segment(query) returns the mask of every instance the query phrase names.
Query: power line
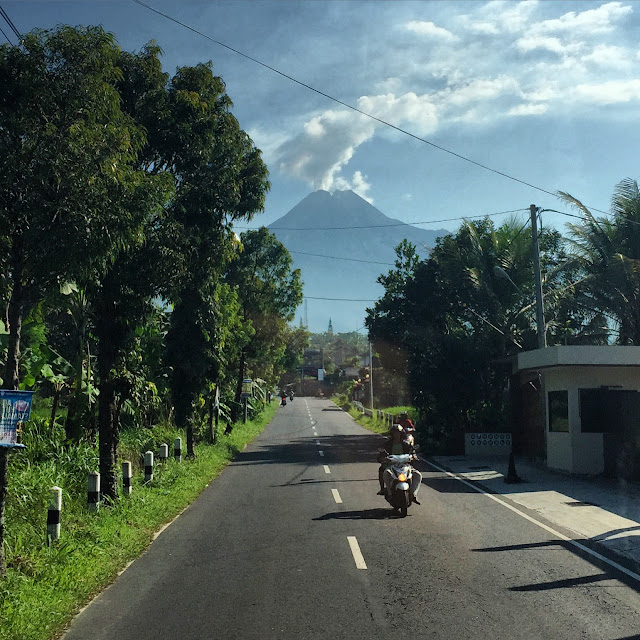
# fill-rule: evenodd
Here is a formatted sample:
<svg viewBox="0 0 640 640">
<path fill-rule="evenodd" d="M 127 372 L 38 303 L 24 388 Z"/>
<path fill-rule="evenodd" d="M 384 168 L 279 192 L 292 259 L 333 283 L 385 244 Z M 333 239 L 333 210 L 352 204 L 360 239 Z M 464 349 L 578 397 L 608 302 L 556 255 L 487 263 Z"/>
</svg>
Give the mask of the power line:
<svg viewBox="0 0 640 640">
<path fill-rule="evenodd" d="M 330 256 L 293 250 L 289 250 L 289 253 L 295 254 L 299 254 L 309 256 L 319 257 L 327 259 L 333 259 L 342 260 L 365 263 L 382 265 L 391 266 L 395 266 L 394 263 L 390 263 L 377 261 L 367 260 L 361 259 L 349 258 L 334 256 Z"/>
<path fill-rule="evenodd" d="M 22 37 L 20 33 L 17 29 L 15 25 L 2 6 L 0 4 L 0 14 L 11 29 L 18 39 L 19 44 L 22 40 Z"/>
<path fill-rule="evenodd" d="M 556 193 L 535 185 L 526 181 L 478 162 L 410 132 L 389 122 L 375 116 L 320 90 L 289 75 L 204 33 L 177 19 L 139 0 L 132 1 L 165 18 L 236 54 L 241 56 L 293 82 L 332 101 L 401 133 L 441 151 L 488 171 L 552 196 L 557 197 Z M 592 209 L 601 213 L 607 213 L 597 209 Z"/>
<path fill-rule="evenodd" d="M 306 295 L 302 297 L 306 299 L 315 300 L 337 301 L 354 302 L 376 302 L 378 299 L 360 299 L 342 298 L 322 297 L 306 296 Z"/>
<path fill-rule="evenodd" d="M 330 227 L 269 227 L 269 231 L 315 231 L 338 230 L 366 229 L 411 226 L 427 224 L 436 224 L 470 219 L 490 217 L 528 211 L 528 209 L 522 208 L 492 213 L 461 216 L 438 220 L 416 222 L 373 225 L 350 226 Z M 247 227 L 239 226 L 235 228 L 247 230 L 256 230 L 261 227 Z"/>
</svg>

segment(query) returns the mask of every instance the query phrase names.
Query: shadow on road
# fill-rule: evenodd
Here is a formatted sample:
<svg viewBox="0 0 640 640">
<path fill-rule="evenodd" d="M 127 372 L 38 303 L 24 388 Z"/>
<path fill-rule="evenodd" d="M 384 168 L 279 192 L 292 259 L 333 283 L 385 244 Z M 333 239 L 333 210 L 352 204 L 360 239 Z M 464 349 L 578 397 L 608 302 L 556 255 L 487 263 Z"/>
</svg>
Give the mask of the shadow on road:
<svg viewBox="0 0 640 640">
<path fill-rule="evenodd" d="M 570 540 L 549 540 L 536 543 L 519 544 L 481 548 L 469 549 L 473 552 L 487 553 L 521 551 L 526 550 L 540 550 L 555 551 L 563 549 L 568 551 L 581 558 L 605 573 L 591 576 L 509 588 L 513 591 L 539 591 L 560 588 L 577 587 L 590 582 L 616 579 L 635 590 L 640 592 L 640 583 L 629 575 L 618 570 L 602 559 L 593 556 L 575 544 L 596 550 L 600 553 L 607 556 L 611 555 L 601 548 L 595 546 L 593 540 L 587 539 L 581 539 L 574 542 Z M 640 569 L 635 562 L 626 558 L 617 557 L 613 556 L 613 560 L 623 567 L 637 573 Z"/>
<path fill-rule="evenodd" d="M 235 456 L 233 464 L 237 465 L 283 463 L 294 463 L 307 462 L 311 456 L 317 456 L 318 448 L 331 455 L 332 459 L 338 463 L 370 462 L 376 465 L 376 457 L 382 441 L 373 434 L 358 435 L 309 436 L 274 444 L 263 445 L 256 449 L 240 452 Z M 320 441 L 320 445 L 316 445 L 315 440 Z"/>
<path fill-rule="evenodd" d="M 341 511 L 329 513 L 313 519 L 314 521 L 335 520 L 341 520 L 345 519 L 349 520 L 362 519 L 372 519 L 379 520 L 393 518 L 398 518 L 390 508 L 374 508 L 376 509 L 371 509 L 348 511 Z"/>
</svg>

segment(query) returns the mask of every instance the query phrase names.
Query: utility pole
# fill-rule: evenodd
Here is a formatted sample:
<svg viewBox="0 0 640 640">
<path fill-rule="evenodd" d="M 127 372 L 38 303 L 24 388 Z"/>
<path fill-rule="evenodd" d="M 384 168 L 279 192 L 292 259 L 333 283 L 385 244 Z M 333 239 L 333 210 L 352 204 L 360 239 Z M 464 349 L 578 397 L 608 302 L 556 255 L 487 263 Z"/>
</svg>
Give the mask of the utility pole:
<svg viewBox="0 0 640 640">
<path fill-rule="evenodd" d="M 370 372 L 370 399 L 371 409 L 373 412 L 374 406 L 373 382 L 373 372 L 372 349 L 372 344 L 373 343 L 369 342 L 369 350 Z"/>
<path fill-rule="evenodd" d="M 538 344 L 538 348 L 542 349 L 547 346 L 546 339 L 546 332 L 544 312 L 539 250 L 538 235 L 537 217 L 539 210 L 536 205 L 531 204 L 530 209 L 532 232 L 532 252 L 534 271 L 534 280 L 536 304 L 536 317 Z"/>
</svg>

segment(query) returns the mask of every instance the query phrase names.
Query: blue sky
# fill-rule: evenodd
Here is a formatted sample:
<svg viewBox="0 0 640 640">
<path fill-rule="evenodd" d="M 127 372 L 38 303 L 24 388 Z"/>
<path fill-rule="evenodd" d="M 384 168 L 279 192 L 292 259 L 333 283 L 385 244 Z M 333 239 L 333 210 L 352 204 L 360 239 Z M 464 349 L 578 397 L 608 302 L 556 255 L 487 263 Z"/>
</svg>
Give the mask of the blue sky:
<svg viewBox="0 0 640 640">
<path fill-rule="evenodd" d="M 337 98 L 430 141 L 547 190 L 566 190 L 593 207 L 607 210 L 613 188 L 620 179 L 638 176 L 640 76 L 639 2 L 392 2 L 261 0 L 174 2 L 148 0 L 149 4 L 223 42 Z M 534 203 L 546 208 L 563 208 L 555 198 L 481 169 L 392 130 L 304 88 L 128 0 L 80 2 L 57 0 L 2 3 L 20 31 L 60 24 L 100 24 L 114 33 L 123 48 L 134 51 L 153 38 L 162 46 L 164 70 L 209 60 L 225 81 L 239 121 L 263 151 L 271 173 L 272 187 L 264 214 L 255 220 L 266 225 L 286 212 L 312 190 L 352 188 L 388 215 L 411 223 L 522 208 Z M 547 214 L 547 223 L 562 227 L 568 218 Z"/>
<path fill-rule="evenodd" d="M 640 2 L 586 2 L 452 2 L 325 0 L 145 1 L 157 9 L 317 89 L 436 144 L 551 192 L 564 189 L 594 208 L 607 210 L 615 184 L 624 178 L 639 176 Z M 353 189 L 387 215 L 411 223 L 527 208 L 530 204 L 568 211 L 555 197 L 474 166 L 347 109 L 128 0 L 80 2 L 57 0 L 42 2 L 4 0 L 2 4 L 20 31 L 60 24 L 98 24 L 113 32 L 123 49 L 136 50 L 153 38 L 162 46 L 165 71 L 212 59 L 215 73 L 224 78 L 239 122 L 263 151 L 273 182 L 264 213 L 254 221 L 266 225 L 284 214 L 314 189 Z M 544 223 L 562 229 L 570 219 L 556 214 L 543 214 Z M 431 225 L 455 230 L 456 223 Z"/>
</svg>

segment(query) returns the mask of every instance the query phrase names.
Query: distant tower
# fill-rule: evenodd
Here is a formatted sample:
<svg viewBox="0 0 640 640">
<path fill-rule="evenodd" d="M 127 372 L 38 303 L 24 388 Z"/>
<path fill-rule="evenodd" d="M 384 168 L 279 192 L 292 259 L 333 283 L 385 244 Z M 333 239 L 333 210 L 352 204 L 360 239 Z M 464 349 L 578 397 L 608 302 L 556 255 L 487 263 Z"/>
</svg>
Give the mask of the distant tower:
<svg viewBox="0 0 640 640">
<path fill-rule="evenodd" d="M 332 321 L 331 318 L 330 318 L 327 332 L 331 334 L 333 333 Z"/>
</svg>

